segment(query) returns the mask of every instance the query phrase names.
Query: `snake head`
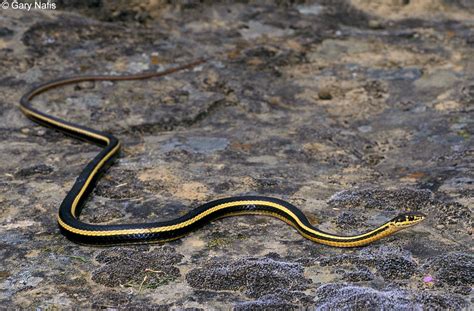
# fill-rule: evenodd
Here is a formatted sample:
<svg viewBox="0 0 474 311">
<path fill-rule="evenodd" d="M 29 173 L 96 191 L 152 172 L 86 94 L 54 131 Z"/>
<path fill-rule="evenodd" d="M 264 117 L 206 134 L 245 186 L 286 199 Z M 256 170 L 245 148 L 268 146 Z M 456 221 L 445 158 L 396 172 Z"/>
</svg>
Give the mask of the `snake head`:
<svg viewBox="0 0 474 311">
<path fill-rule="evenodd" d="M 391 222 L 394 226 L 400 230 L 414 225 L 422 221 L 426 218 L 426 215 L 420 212 L 407 212 L 399 215 L 392 219 Z"/>
</svg>

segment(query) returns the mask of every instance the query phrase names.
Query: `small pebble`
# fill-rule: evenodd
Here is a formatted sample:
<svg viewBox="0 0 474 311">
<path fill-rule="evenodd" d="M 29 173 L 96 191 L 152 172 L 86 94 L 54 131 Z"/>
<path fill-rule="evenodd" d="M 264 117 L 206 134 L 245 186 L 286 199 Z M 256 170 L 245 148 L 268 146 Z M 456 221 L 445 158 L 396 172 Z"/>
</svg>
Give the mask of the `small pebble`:
<svg viewBox="0 0 474 311">
<path fill-rule="evenodd" d="M 151 52 L 150 61 L 151 65 L 159 65 L 160 63 L 160 58 L 158 53 L 157 52 L 153 52 L 152 54 Z"/>
<path fill-rule="evenodd" d="M 368 24 L 369 28 L 374 29 L 379 29 L 383 28 L 381 22 L 377 20 L 370 20 Z"/>
<path fill-rule="evenodd" d="M 318 95 L 319 99 L 326 100 L 331 100 L 332 98 L 332 96 L 329 90 L 327 89 L 321 89 L 320 91 L 319 89 Z"/>
<path fill-rule="evenodd" d="M 358 130 L 363 133 L 371 132 L 372 131 L 372 127 L 369 125 L 366 125 L 358 127 Z"/>
<path fill-rule="evenodd" d="M 84 81 L 79 83 L 75 86 L 75 90 L 92 89 L 95 87 L 95 83 L 92 81 Z"/>
</svg>

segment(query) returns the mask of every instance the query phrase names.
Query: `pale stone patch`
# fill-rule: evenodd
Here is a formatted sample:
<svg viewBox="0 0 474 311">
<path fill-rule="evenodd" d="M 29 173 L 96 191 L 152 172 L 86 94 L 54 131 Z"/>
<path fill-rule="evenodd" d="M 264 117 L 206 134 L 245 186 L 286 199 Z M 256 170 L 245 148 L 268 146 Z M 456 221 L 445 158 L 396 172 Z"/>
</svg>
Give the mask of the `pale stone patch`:
<svg viewBox="0 0 474 311">
<path fill-rule="evenodd" d="M 435 104 L 434 108 L 439 111 L 448 111 L 457 110 L 461 108 L 461 106 L 458 102 L 454 101 L 445 101 L 443 102 L 442 102 Z"/>
<path fill-rule="evenodd" d="M 209 191 L 207 187 L 203 184 L 198 182 L 189 182 L 181 185 L 174 194 L 177 197 L 182 199 L 193 200 L 202 200 L 206 199 L 208 191 Z"/>
<path fill-rule="evenodd" d="M 410 0 L 407 5 L 403 0 L 393 0 L 389 1 L 385 0 L 350 0 L 351 4 L 355 6 L 356 8 L 376 16 L 383 19 L 395 19 L 393 20 L 408 18 L 436 18 L 449 18 L 459 20 L 472 20 L 472 15 L 468 12 L 447 4 L 447 1 L 439 0 Z"/>
<path fill-rule="evenodd" d="M 23 220 L 19 221 L 12 223 L 3 224 L 0 228 L 0 232 L 3 232 L 8 230 L 25 228 L 30 227 L 36 224 L 38 224 L 37 222 L 29 220 Z"/>
</svg>

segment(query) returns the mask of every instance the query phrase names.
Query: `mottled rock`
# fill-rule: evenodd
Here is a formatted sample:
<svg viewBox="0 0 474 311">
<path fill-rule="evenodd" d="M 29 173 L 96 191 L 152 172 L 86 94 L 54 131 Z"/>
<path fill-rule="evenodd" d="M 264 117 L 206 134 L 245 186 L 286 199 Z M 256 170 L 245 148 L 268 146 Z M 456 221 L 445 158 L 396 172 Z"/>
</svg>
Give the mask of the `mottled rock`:
<svg viewBox="0 0 474 311">
<path fill-rule="evenodd" d="M 11 28 L 4 27 L 0 27 L 0 37 L 8 37 L 13 35 L 14 34 L 13 30 L 9 29 Z"/>
<path fill-rule="evenodd" d="M 463 103 L 469 104 L 473 104 L 474 102 L 474 84 L 470 84 L 463 87 L 461 91 L 461 99 Z"/>
<path fill-rule="evenodd" d="M 102 251 L 95 259 L 100 263 L 104 265 L 92 272 L 92 280 L 97 283 L 105 285 L 109 287 L 135 287 L 140 289 L 144 287 L 149 289 L 153 289 L 173 281 L 180 276 L 179 269 L 173 265 L 180 262 L 183 256 L 179 254 L 175 253 L 174 249 L 169 247 L 156 248 L 151 251 L 118 248 Z"/>
<path fill-rule="evenodd" d="M 265 299 L 260 299 L 256 301 L 245 302 L 239 303 L 234 306 L 234 310 L 244 311 L 257 310 L 294 310 L 298 309 L 298 306 L 289 303 L 285 301 L 278 298 L 267 298 Z"/>
<path fill-rule="evenodd" d="M 213 153 L 222 150 L 226 148 L 228 144 L 228 140 L 224 138 L 212 137 L 191 137 L 184 139 L 184 141 L 178 138 L 174 138 L 162 144 L 162 148 L 163 152 L 169 152 L 173 150 L 183 150 L 191 152 L 208 154 L 209 153 Z"/>
<path fill-rule="evenodd" d="M 361 278 L 371 278 L 371 274 L 367 267 L 371 267 L 376 269 L 375 275 L 383 278 L 387 280 L 407 279 L 413 276 L 417 270 L 417 266 L 409 252 L 403 252 L 396 248 L 381 246 L 374 249 L 365 249 L 353 254 L 346 254 L 327 257 L 321 259 L 319 263 L 323 266 L 333 266 L 337 267 L 351 265 L 359 266 L 366 272 L 365 276 L 360 274 Z M 349 272 L 353 274 L 354 278 L 358 279 L 357 272 Z M 351 275 L 348 276 L 350 279 Z"/>
<path fill-rule="evenodd" d="M 91 307 L 95 309 L 114 309 L 129 310 L 140 309 L 145 307 L 149 309 L 160 311 L 166 311 L 170 309 L 170 305 L 157 304 L 149 300 L 141 300 L 137 301 L 133 294 L 121 292 L 117 291 L 111 290 L 104 294 L 97 294 L 93 295 L 90 299 Z"/>
<path fill-rule="evenodd" d="M 388 279 L 406 279 L 411 277 L 416 271 L 417 266 L 414 262 L 403 257 L 397 256 L 390 256 L 376 262 L 376 266 L 377 270 L 383 278 Z"/>
<path fill-rule="evenodd" d="M 460 80 L 457 76 L 453 71 L 445 70 L 439 70 L 422 77 L 415 82 L 415 86 L 422 89 L 444 88 L 452 87 Z"/>
<path fill-rule="evenodd" d="M 415 294 L 416 301 L 420 303 L 425 309 L 436 310 L 463 310 L 470 305 L 467 301 L 456 295 L 448 294 L 438 294 L 430 292 L 423 292 Z"/>
<path fill-rule="evenodd" d="M 318 310 L 399 310 L 409 310 L 420 309 L 421 305 L 414 302 L 406 296 L 406 292 L 399 290 L 391 290 L 381 291 L 366 287 L 354 286 L 349 286 L 341 284 L 327 284 L 318 288 L 316 292 L 316 304 Z"/>
<path fill-rule="evenodd" d="M 277 290 L 294 291 L 301 290 L 309 282 L 303 275 L 304 269 L 300 264 L 292 263 L 266 258 L 243 258 L 238 260 L 232 261 L 222 259 L 214 259 L 207 263 L 200 269 L 192 269 L 186 276 L 187 282 L 193 287 L 199 289 L 226 290 L 241 291 L 250 297 L 260 297 L 267 294 L 270 294 Z"/>
<path fill-rule="evenodd" d="M 359 215 L 351 212 L 347 212 L 343 211 L 345 212 L 340 213 L 335 221 L 338 226 L 345 229 L 350 228 L 356 228 L 360 226 L 367 219 L 363 215 Z"/>
<path fill-rule="evenodd" d="M 374 275 L 367 267 L 363 266 L 359 267 L 356 271 L 352 271 L 344 272 L 343 276 L 342 277 L 343 279 L 349 282 L 363 282 L 370 281 L 374 279 Z"/>
<path fill-rule="evenodd" d="M 353 208 L 358 207 L 385 210 L 422 210 L 430 205 L 432 201 L 433 195 L 431 191 L 423 189 L 417 189 L 403 188 L 395 190 L 375 189 L 354 190 L 354 191 L 346 190 L 335 194 L 329 199 L 328 204 L 338 207 Z"/>
<path fill-rule="evenodd" d="M 36 165 L 19 169 L 16 173 L 16 176 L 21 177 L 29 177 L 33 175 L 47 175 L 53 172 L 54 168 L 48 165 L 43 164 L 39 164 L 37 165 Z"/>
<path fill-rule="evenodd" d="M 455 252 L 456 253 L 450 253 L 430 259 L 423 267 L 426 271 L 432 274 L 437 282 L 451 286 L 461 286 L 471 288 L 474 283 L 474 256 L 471 254 Z"/>
<path fill-rule="evenodd" d="M 442 295 L 427 292 L 415 293 L 410 296 L 407 290 L 397 289 L 378 290 L 368 287 L 339 284 L 327 284 L 320 287 L 316 290 L 316 302 L 317 310 L 393 310 L 420 310 L 427 308 L 434 310 L 461 310 L 467 306 L 467 302 L 458 296 L 448 295 Z"/>
</svg>

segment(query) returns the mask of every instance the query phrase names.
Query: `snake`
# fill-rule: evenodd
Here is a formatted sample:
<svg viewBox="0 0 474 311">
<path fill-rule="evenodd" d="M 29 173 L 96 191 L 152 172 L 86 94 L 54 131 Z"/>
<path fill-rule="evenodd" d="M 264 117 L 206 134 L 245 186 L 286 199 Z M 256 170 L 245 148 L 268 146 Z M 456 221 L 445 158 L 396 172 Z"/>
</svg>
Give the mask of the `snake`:
<svg viewBox="0 0 474 311">
<path fill-rule="evenodd" d="M 192 69 L 204 63 L 207 59 L 199 59 L 192 62 L 159 71 L 146 71 L 134 74 L 76 75 L 60 78 L 34 86 L 20 98 L 20 108 L 24 115 L 40 125 L 48 127 L 78 139 L 100 146 L 101 150 L 83 169 L 61 203 L 57 217 L 60 232 L 68 239 L 76 243 L 90 245 L 103 245 L 158 243 L 176 240 L 205 225 L 212 221 L 225 217 L 243 215 L 262 215 L 275 217 L 295 228 L 303 237 L 315 242 L 334 247 L 357 247 L 366 245 L 419 223 L 427 217 L 422 213 L 417 211 L 406 211 L 375 228 L 364 233 L 353 235 L 341 235 L 329 233 L 313 226 L 303 212 L 294 205 L 284 200 L 272 197 L 253 195 L 234 196 L 211 201 L 196 207 L 183 215 L 171 220 L 145 223 L 112 224 L 88 223 L 80 220 L 80 214 L 100 178 L 114 162 L 120 153 L 121 142 L 112 134 L 67 121 L 34 108 L 31 102 L 34 97 L 49 90 L 62 86 L 88 81 L 138 80 L 164 76 L 179 71 Z"/>
</svg>

